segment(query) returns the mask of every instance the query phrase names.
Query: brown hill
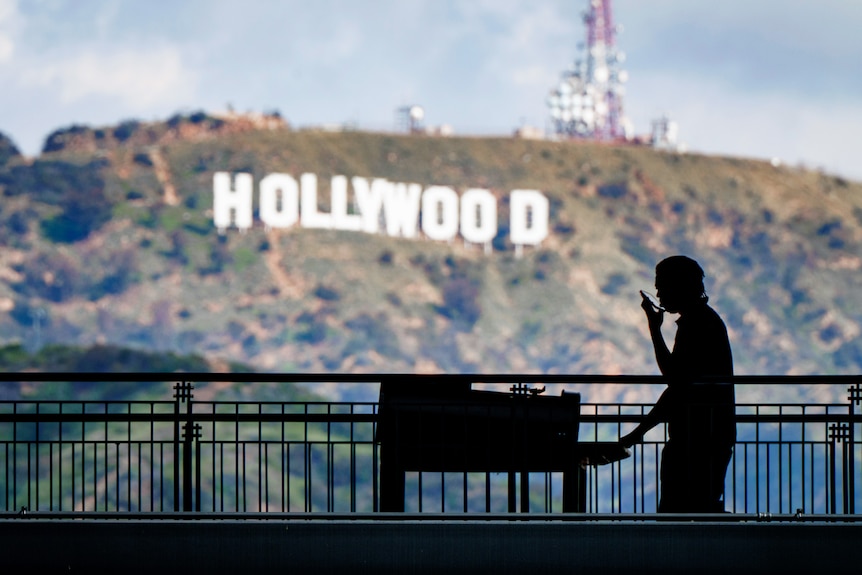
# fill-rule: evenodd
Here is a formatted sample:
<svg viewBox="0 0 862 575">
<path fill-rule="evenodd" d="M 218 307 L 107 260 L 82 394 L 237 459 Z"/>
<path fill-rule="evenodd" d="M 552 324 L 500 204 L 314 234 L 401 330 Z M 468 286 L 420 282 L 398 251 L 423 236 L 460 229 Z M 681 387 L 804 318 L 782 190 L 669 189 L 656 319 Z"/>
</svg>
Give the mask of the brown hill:
<svg viewBox="0 0 862 575">
<path fill-rule="evenodd" d="M 820 173 L 743 159 L 674 154 L 637 147 L 495 138 L 444 138 L 351 132 L 333 133 L 279 129 L 201 130 L 207 137 L 184 137 L 167 122 L 118 139 L 117 128 L 106 128 L 99 147 L 93 130 L 84 128 L 32 161 L 16 157 L 0 168 L 0 342 L 93 344 L 106 343 L 219 357 L 274 371 L 405 372 L 656 373 L 637 291 L 652 288 L 654 263 L 668 255 L 685 252 L 704 264 L 712 303 L 729 324 L 738 373 L 858 373 L 862 366 L 862 293 L 858 288 L 862 235 L 862 185 Z M 318 175 L 320 211 L 329 211 L 329 177 L 336 175 L 386 178 L 392 181 L 490 190 L 498 200 L 501 230 L 490 253 L 460 240 L 445 242 L 295 226 L 286 230 L 267 230 L 256 216 L 252 230 L 218 233 L 213 224 L 213 174 L 218 171 L 253 174 L 257 209 L 257 183 L 270 172 Z M 508 196 L 513 189 L 539 189 L 550 201 L 550 235 L 540 246 L 517 253 L 507 234 Z"/>
</svg>

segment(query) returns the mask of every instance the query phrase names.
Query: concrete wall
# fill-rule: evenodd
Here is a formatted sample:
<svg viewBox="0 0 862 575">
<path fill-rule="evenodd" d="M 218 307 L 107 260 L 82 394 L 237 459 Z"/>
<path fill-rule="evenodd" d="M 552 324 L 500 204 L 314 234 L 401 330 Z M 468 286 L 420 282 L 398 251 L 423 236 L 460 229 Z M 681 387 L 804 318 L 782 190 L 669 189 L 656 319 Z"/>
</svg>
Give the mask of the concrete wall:
<svg viewBox="0 0 862 575">
<path fill-rule="evenodd" d="M 776 523 L 590 523 L 491 521 L 449 522 L 427 521 L 364 521 L 66 520 L 20 519 L 0 520 L 0 573 L 28 572 L 195 573 L 395 573 L 628 573 L 862 573 L 859 549 L 862 544 L 862 524 Z"/>
</svg>

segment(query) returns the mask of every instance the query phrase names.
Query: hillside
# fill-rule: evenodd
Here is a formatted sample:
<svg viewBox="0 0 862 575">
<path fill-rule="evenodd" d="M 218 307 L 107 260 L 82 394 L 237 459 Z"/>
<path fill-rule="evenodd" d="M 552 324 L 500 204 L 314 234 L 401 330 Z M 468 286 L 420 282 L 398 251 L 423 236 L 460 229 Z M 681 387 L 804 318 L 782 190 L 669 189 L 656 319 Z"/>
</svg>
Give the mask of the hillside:
<svg viewBox="0 0 862 575">
<path fill-rule="evenodd" d="M 123 139 L 81 127 L 34 160 L 12 155 L 0 167 L 0 344 L 114 344 L 246 363 L 263 372 L 416 372 L 656 373 L 637 290 L 652 289 L 654 264 L 667 255 L 685 253 L 700 261 L 707 273 L 707 291 L 730 328 L 738 374 L 857 374 L 862 368 L 862 292 L 858 288 L 862 251 L 862 184 L 815 172 L 744 159 L 671 154 L 641 147 L 494 138 L 444 138 L 351 132 L 292 131 L 282 124 L 179 133 L 193 121 L 181 118 L 176 125 L 138 125 Z M 302 227 L 267 230 L 258 217 L 257 183 L 273 172 L 318 175 L 320 211 L 329 211 L 329 180 L 334 174 L 466 189 L 488 188 L 498 200 L 501 229 L 490 253 L 458 240 L 448 242 Z M 220 234 L 213 224 L 213 174 L 221 171 L 251 173 L 254 179 L 255 226 L 244 234 L 233 227 Z M 540 246 L 517 253 L 507 234 L 509 192 L 516 189 L 538 189 L 550 200 L 550 233 Z"/>
<path fill-rule="evenodd" d="M 199 356 L 144 351 L 111 345 L 96 345 L 86 348 L 57 344 L 46 345 L 37 351 L 30 352 L 18 344 L 0 346 L 0 371 L 6 373 L 41 372 L 125 374 L 140 372 L 175 374 L 194 372 L 245 373 L 253 372 L 247 365 L 207 360 Z M 107 384 L 99 381 L 41 382 L 26 382 L 6 381 L 0 388 L 0 401 L 95 401 L 170 401 L 174 396 L 174 385 L 177 381 L 168 376 L 165 381 L 112 381 Z M 239 385 L 222 382 L 197 382 L 194 386 L 194 397 L 208 401 L 272 401 L 289 402 L 320 401 L 325 399 L 299 384 L 267 382 Z"/>
</svg>

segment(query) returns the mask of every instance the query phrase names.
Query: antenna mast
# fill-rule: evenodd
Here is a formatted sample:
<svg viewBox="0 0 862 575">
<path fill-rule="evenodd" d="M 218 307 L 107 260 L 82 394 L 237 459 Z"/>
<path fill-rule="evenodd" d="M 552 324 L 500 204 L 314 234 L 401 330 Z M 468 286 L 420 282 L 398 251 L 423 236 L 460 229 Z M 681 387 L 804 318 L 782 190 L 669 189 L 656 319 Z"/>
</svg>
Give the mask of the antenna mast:
<svg viewBox="0 0 862 575">
<path fill-rule="evenodd" d="M 583 15 L 587 40 L 584 58 L 576 60 L 572 68 L 563 73 L 559 85 L 550 92 L 547 102 L 555 134 L 559 137 L 568 139 L 617 140 L 630 138 L 632 130 L 630 123 L 623 113 L 624 84 L 628 78 L 627 72 L 621 68 L 626 54 L 616 49 L 616 34 L 620 29 L 614 24 L 611 0 L 590 0 L 588 9 Z"/>
</svg>

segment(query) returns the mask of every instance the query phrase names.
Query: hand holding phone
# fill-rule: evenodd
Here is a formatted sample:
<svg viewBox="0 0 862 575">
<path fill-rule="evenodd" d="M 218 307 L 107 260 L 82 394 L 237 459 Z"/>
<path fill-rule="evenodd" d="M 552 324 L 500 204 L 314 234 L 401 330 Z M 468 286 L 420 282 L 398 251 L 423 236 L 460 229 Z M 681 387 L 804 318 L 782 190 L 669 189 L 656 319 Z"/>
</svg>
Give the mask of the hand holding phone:
<svg viewBox="0 0 862 575">
<path fill-rule="evenodd" d="M 661 306 L 657 298 L 648 292 L 643 291 L 645 290 L 640 290 L 640 293 L 643 299 L 643 302 L 648 303 L 652 307 L 654 311 L 660 312 L 664 312 L 667 310 Z"/>
</svg>

